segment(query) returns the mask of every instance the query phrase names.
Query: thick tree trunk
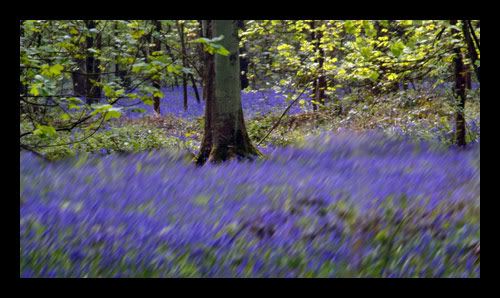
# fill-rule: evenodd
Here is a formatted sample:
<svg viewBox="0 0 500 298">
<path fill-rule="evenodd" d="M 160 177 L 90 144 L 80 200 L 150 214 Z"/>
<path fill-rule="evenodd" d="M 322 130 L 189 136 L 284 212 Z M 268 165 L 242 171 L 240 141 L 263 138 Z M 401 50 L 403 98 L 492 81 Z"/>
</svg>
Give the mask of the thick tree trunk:
<svg viewBox="0 0 500 298">
<path fill-rule="evenodd" d="M 205 123 L 205 132 L 197 162 L 198 165 L 202 165 L 207 161 L 216 163 L 228 160 L 236 157 L 240 159 L 247 158 L 251 159 L 260 155 L 258 151 L 251 143 L 245 127 L 241 102 L 240 73 L 239 69 L 237 25 L 234 20 L 215 20 L 213 21 L 204 21 L 204 31 L 210 36 L 225 36 L 221 43 L 230 53 L 228 56 L 216 55 L 206 55 L 205 73 L 206 81 L 204 92 L 206 96 Z"/>
<path fill-rule="evenodd" d="M 465 135 L 466 131 L 465 123 L 464 112 L 466 97 L 466 77 L 467 70 L 464 65 L 461 52 L 460 46 L 455 46 L 454 50 L 455 58 L 454 56 L 455 76 L 455 91 L 457 95 L 458 99 L 456 118 L 456 130 L 455 141 L 458 146 L 462 147 L 466 145 Z M 450 24 L 454 25 L 456 24 L 456 20 L 452 20 Z M 453 32 L 458 36 L 458 30 L 454 29 Z"/>
</svg>

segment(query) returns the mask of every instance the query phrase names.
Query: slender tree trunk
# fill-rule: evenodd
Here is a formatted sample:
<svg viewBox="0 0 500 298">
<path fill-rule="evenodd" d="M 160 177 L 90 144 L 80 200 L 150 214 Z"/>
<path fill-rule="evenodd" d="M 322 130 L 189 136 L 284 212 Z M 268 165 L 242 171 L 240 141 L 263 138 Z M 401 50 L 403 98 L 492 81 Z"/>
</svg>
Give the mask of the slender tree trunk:
<svg viewBox="0 0 500 298">
<path fill-rule="evenodd" d="M 202 97 L 204 101 L 205 99 L 204 87 L 206 83 L 205 80 L 205 70 L 206 64 L 201 62 L 200 69 L 199 67 L 201 74 L 201 79 Z M 199 56 L 203 62 L 205 62 L 205 53 L 203 49 L 203 45 L 200 43 L 196 46 L 196 50 Z M 198 20 L 199 29 L 198 32 L 198 38 L 206 37 L 205 36 L 205 34 L 202 20 Z"/>
<path fill-rule="evenodd" d="M 87 91 L 86 82 L 86 78 L 85 74 L 87 73 L 86 64 L 84 59 L 79 58 L 74 60 L 77 66 L 77 70 L 72 72 L 72 78 L 74 94 L 77 96 L 82 96 L 80 97 L 86 96 L 86 89 Z M 86 55 L 87 53 L 85 46 L 86 45 L 81 43 L 78 45 L 80 51 L 82 55 Z"/>
<path fill-rule="evenodd" d="M 203 50 L 203 47 L 201 47 L 201 56 L 204 62 L 202 69 L 202 91 L 203 95 L 202 96 L 205 101 L 209 97 L 207 85 L 209 84 L 209 78 L 213 75 L 208 68 L 213 64 L 212 57 L 208 53 Z M 201 20 L 200 22 L 201 30 L 200 37 L 210 38 L 213 34 L 212 35 L 211 21 L 207 20 Z"/>
<path fill-rule="evenodd" d="M 462 20 L 462 29 L 463 35 L 467 45 L 468 51 L 468 55 L 471 60 L 478 82 L 480 81 L 480 68 L 477 64 L 476 66 L 476 62 L 478 59 L 478 53 L 471 36 L 471 31 L 472 33 L 473 29 L 470 25 L 469 27 L 469 21 L 467 20 Z"/>
<path fill-rule="evenodd" d="M 239 48 L 240 76 L 240 80 L 241 88 L 242 90 L 248 87 L 249 85 L 249 81 L 247 76 L 248 70 L 249 60 L 247 56 L 246 44 L 243 45 L 243 46 Z M 243 20 L 238 20 L 238 28 L 243 30 L 245 29 L 245 25 Z"/>
<path fill-rule="evenodd" d="M 472 35 L 473 39 L 475 43 L 476 48 L 480 51 L 480 41 L 476 34 L 474 29 L 470 20 L 467 21 L 467 22 L 469 26 L 471 35 Z M 480 23 L 478 20 L 477 25 L 478 29 L 480 27 Z"/>
<path fill-rule="evenodd" d="M 391 38 L 389 32 L 395 32 L 401 39 L 404 34 L 404 30 L 397 27 L 393 20 L 388 20 L 388 31 L 382 33 L 382 29 L 385 27 L 379 21 L 375 21 L 376 35 L 377 38 L 382 37 L 387 37 Z M 372 89 L 374 94 L 377 95 L 381 94 L 384 90 L 379 85 L 379 83 L 387 72 L 388 68 L 384 65 L 380 65 L 379 69 L 381 74 L 378 79 L 374 84 Z M 392 92 L 399 92 L 399 81 L 394 81 L 388 85 L 386 90 Z"/>
<path fill-rule="evenodd" d="M 184 28 L 184 24 L 180 22 L 177 20 L 176 22 L 180 40 L 181 48 L 182 62 L 182 66 L 185 67 L 187 66 L 186 57 L 187 54 L 185 42 Z M 182 76 L 183 92 L 183 102 L 184 110 L 187 110 L 188 106 L 187 85 L 187 74 L 183 72 Z"/>
<path fill-rule="evenodd" d="M 325 56 L 325 53 L 323 49 L 320 44 L 320 41 L 322 37 L 322 33 L 318 31 L 316 35 L 316 48 L 318 55 L 319 55 L 317 60 L 318 64 L 318 74 L 316 90 L 315 95 L 315 100 L 319 103 L 323 105 L 325 104 L 325 91 L 327 87 L 327 82 L 326 78 L 323 73 L 324 72 L 323 68 Z"/>
<path fill-rule="evenodd" d="M 78 70 L 74 71 L 72 74 L 72 78 L 73 84 L 74 94 L 78 96 L 85 96 L 86 94 L 86 81 L 85 74 L 82 72 L 86 72 L 86 65 L 84 60 L 82 59 L 77 59 L 76 62 L 78 66 Z"/>
<path fill-rule="evenodd" d="M 317 74 L 313 82 L 313 101 L 312 105 L 314 111 L 318 110 L 318 104 L 324 105 L 325 101 L 325 91 L 327 86 L 327 82 L 326 78 L 323 74 L 323 68 L 325 57 L 325 53 L 323 49 L 320 44 L 322 34 L 320 31 L 316 31 L 317 25 L 316 21 L 312 20 L 310 23 L 311 31 L 310 37 L 311 41 L 314 45 L 314 51 L 316 56 L 315 62 L 318 63 Z"/>
<path fill-rule="evenodd" d="M 455 58 L 454 56 L 455 78 L 455 91 L 457 95 L 458 99 L 456 118 L 456 130 L 455 141 L 458 146 L 463 147 L 466 145 L 465 134 L 466 130 L 465 123 L 464 112 L 466 97 L 466 73 L 467 71 L 464 65 L 460 46 L 455 46 L 454 50 Z M 453 25 L 456 25 L 457 21 L 453 19 L 450 23 Z M 454 29 L 452 31 L 455 35 L 459 34 L 458 30 Z"/>
<path fill-rule="evenodd" d="M 23 96 L 27 95 L 28 91 L 28 87 L 25 83 L 21 82 L 20 83 L 20 94 Z M 25 36 L 24 25 L 25 20 L 21 20 L 20 23 L 20 37 L 22 38 Z M 25 46 L 24 44 L 23 46 Z"/>
<path fill-rule="evenodd" d="M 130 87 L 131 81 L 130 83 L 130 79 L 127 77 L 127 73 L 125 70 L 121 70 L 120 68 L 120 64 L 118 60 L 118 56 L 117 55 L 115 62 L 115 78 L 119 78 L 121 80 L 121 84 L 127 88 Z M 119 31 L 118 26 L 118 22 L 115 22 L 113 28 L 114 33 L 117 34 Z M 115 46 L 117 46 L 116 43 Z"/>
<path fill-rule="evenodd" d="M 225 36 L 221 43 L 230 53 L 228 56 L 216 55 L 206 55 L 206 86 L 205 132 L 197 162 L 198 165 L 203 165 L 206 161 L 213 162 L 221 162 L 236 157 L 240 159 L 247 158 L 251 159 L 260 155 L 258 151 L 251 143 L 245 127 L 241 102 L 240 70 L 238 55 L 238 34 L 236 21 L 230 20 L 215 20 L 211 21 L 204 21 L 204 30 L 211 36 Z"/>
<path fill-rule="evenodd" d="M 157 115 L 160 115 L 160 102 L 161 98 L 159 97 L 154 97 L 154 102 L 153 106 L 154 110 Z M 157 52 L 161 51 L 161 38 L 155 38 L 157 39 L 152 40 L 155 44 L 154 48 L 153 50 Z M 158 20 L 154 20 L 155 29 L 158 34 L 161 34 L 162 26 L 161 27 L 161 22 Z M 153 87 L 159 89 L 161 88 L 160 79 L 154 79 L 152 83 Z"/>
<path fill-rule="evenodd" d="M 195 97 L 198 104 L 199 103 L 201 102 L 199 93 L 197 87 L 196 81 L 193 75 L 191 74 L 189 74 L 189 77 L 191 81 L 193 89 L 195 93 Z"/>
<path fill-rule="evenodd" d="M 313 101 L 312 103 L 313 111 L 317 111 L 318 107 L 319 106 L 315 103 L 316 99 L 317 91 L 319 85 L 318 82 L 318 78 L 316 77 L 313 82 L 313 97 L 312 95 Z M 315 25 L 315 21 L 313 20 L 311 21 L 310 22 L 310 29 L 311 27 L 310 35 L 311 43 L 312 41 L 315 45 L 316 43 L 316 38 Z M 316 47 L 315 50 L 316 52 Z"/>
<path fill-rule="evenodd" d="M 174 55 L 173 54 L 171 49 L 167 42 L 164 42 L 164 45 L 168 56 L 171 58 L 172 62 L 176 60 Z M 179 83 L 176 76 L 174 76 L 174 81 L 172 85 L 172 91 L 174 88 L 174 84 L 177 88 L 179 85 Z M 171 27 L 172 26 L 168 25 L 166 27 L 166 33 L 170 33 L 171 31 Z"/>
<path fill-rule="evenodd" d="M 86 91 L 87 103 L 90 104 L 97 102 L 100 97 L 101 93 L 101 88 L 97 85 L 100 81 L 100 77 L 99 60 L 94 57 L 94 53 L 88 51 L 88 49 L 93 48 L 100 49 L 101 45 L 101 37 L 98 33 L 95 40 L 91 35 L 86 37 L 86 47 L 87 51 L 86 56 Z M 96 28 L 96 22 L 93 20 L 86 20 L 85 22 L 88 30 Z"/>
</svg>

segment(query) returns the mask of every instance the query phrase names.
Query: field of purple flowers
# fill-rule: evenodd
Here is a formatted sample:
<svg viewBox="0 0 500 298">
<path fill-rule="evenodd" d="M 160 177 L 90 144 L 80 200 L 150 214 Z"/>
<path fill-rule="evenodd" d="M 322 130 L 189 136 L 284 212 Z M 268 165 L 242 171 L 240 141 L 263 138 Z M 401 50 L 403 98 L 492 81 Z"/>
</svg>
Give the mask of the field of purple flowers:
<svg viewBox="0 0 500 298">
<path fill-rule="evenodd" d="M 242 91 L 242 105 L 245 118 L 249 119 L 259 115 L 263 115 L 269 113 L 281 113 L 289 104 L 284 95 L 279 94 L 272 90 L 266 90 L 262 91 Z M 164 96 L 160 102 L 160 111 L 162 116 L 169 115 L 190 120 L 195 118 L 204 116 L 204 101 L 197 102 L 194 90 L 188 88 L 188 109 L 184 111 L 183 104 L 183 93 L 182 88 L 162 88 Z M 125 116 L 129 118 L 136 118 L 153 113 L 153 107 L 149 105 L 144 104 L 139 100 L 123 100 L 118 104 L 124 107 Z M 300 105 L 295 105 L 290 109 L 289 114 L 296 114 L 301 112 Z M 146 112 L 137 112 L 137 109 L 144 109 Z M 306 98 L 305 96 L 300 98 Z"/>
<path fill-rule="evenodd" d="M 479 142 L 463 150 L 441 147 L 426 143 L 388 137 L 375 132 L 361 133 L 347 132 L 335 134 L 326 133 L 307 140 L 301 145 L 266 150 L 267 158 L 254 162 L 230 162 L 219 166 L 209 165 L 198 168 L 171 152 L 155 151 L 124 155 L 93 156 L 86 155 L 47 164 L 28 153 L 21 153 L 21 276 L 26 277 L 409 277 L 479 277 L 480 202 L 479 193 Z"/>
</svg>

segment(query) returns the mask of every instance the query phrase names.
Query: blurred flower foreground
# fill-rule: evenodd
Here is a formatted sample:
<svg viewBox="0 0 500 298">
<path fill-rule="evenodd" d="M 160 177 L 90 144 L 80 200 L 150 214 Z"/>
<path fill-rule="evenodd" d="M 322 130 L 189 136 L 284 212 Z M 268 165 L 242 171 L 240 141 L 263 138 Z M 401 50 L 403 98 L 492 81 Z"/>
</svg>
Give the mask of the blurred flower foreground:
<svg viewBox="0 0 500 298">
<path fill-rule="evenodd" d="M 344 132 L 336 134 L 327 133 L 308 139 L 301 145 L 265 150 L 267 158 L 252 162 L 231 162 L 198 168 L 186 161 L 184 155 L 158 151 L 120 155 L 81 155 L 76 158 L 50 163 L 43 162 L 29 153 L 21 152 L 20 267 L 21 277 L 479 277 L 480 204 L 479 189 L 479 142 L 464 150 L 442 148 L 425 143 L 393 138 L 374 132 L 362 133 Z"/>
</svg>

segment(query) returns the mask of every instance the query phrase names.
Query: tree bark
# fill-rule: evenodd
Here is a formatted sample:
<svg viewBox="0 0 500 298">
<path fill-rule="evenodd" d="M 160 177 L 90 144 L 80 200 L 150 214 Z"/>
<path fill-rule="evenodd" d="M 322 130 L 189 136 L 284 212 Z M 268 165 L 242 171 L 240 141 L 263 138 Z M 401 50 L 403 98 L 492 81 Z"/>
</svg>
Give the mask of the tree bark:
<svg viewBox="0 0 500 298">
<path fill-rule="evenodd" d="M 87 91 L 86 82 L 86 78 L 85 73 L 87 73 L 85 60 L 83 58 L 79 58 L 74 60 L 77 66 L 77 70 L 72 72 L 72 79 L 74 94 L 82 97 L 86 96 L 86 89 Z M 82 54 L 82 55 L 86 55 L 87 53 L 85 46 L 85 44 L 81 43 L 78 45 L 79 49 Z"/>
<path fill-rule="evenodd" d="M 86 36 L 86 62 L 85 60 L 86 68 L 86 74 L 85 93 L 87 105 L 88 104 L 96 103 L 100 97 L 101 93 L 101 88 L 97 84 L 100 80 L 99 60 L 94 57 L 94 53 L 87 51 L 91 48 L 95 48 L 100 49 L 101 45 L 100 34 L 97 34 L 95 41 L 92 35 Z M 92 20 L 87 20 L 85 21 L 87 29 L 96 29 L 96 21 Z"/>
<path fill-rule="evenodd" d="M 478 60 L 478 53 L 471 36 L 471 32 L 473 28 L 469 26 L 469 22 L 466 20 L 462 20 L 462 29 L 463 35 L 467 45 L 469 58 L 471 59 L 472 65 L 479 83 L 480 79 L 480 67 L 476 65 L 476 61 Z"/>
<path fill-rule="evenodd" d="M 230 20 L 203 21 L 204 30 L 208 37 L 224 35 L 224 39 L 220 43 L 231 53 L 227 56 L 205 54 L 205 72 L 206 83 L 204 87 L 204 94 L 206 94 L 205 125 L 204 137 L 196 163 L 201 166 L 207 161 L 215 163 L 222 162 L 233 158 L 244 159 L 253 159 L 261 154 L 252 144 L 246 130 L 241 103 L 240 69 L 238 56 L 238 34 L 236 21 Z"/>
<path fill-rule="evenodd" d="M 457 146 L 463 147 L 466 145 L 465 134 L 466 129 L 465 124 L 464 112 L 466 97 L 466 69 L 463 62 L 460 46 L 455 45 L 454 50 L 454 61 L 455 87 L 455 91 L 458 98 L 457 110 L 456 115 L 456 129 L 455 142 Z M 452 31 L 454 35 L 458 35 L 459 33 L 457 29 L 453 29 Z M 453 19 L 450 23 L 453 25 L 456 25 L 457 21 Z"/>
<path fill-rule="evenodd" d="M 318 110 L 318 104 L 325 105 L 325 91 L 327 87 L 327 82 L 326 78 L 323 73 L 324 72 L 323 67 L 325 58 L 325 54 L 324 50 L 321 46 L 320 42 L 322 37 L 322 33 L 317 30 L 316 22 L 313 19 L 310 23 L 311 32 L 310 35 L 310 39 L 314 46 L 314 52 L 316 56 L 315 62 L 318 63 L 317 73 L 314 79 L 313 84 L 313 101 L 312 105 L 314 111 Z"/>
<path fill-rule="evenodd" d="M 249 58 L 245 55 L 247 54 L 246 45 L 244 44 L 243 46 L 239 48 L 240 76 L 241 91 L 249 86 L 249 82 L 247 74 L 248 72 Z M 245 29 L 245 25 L 243 20 L 238 20 L 238 28 L 243 30 Z"/>
<path fill-rule="evenodd" d="M 319 103 L 323 105 L 325 104 L 325 91 L 327 87 L 327 83 L 326 78 L 323 73 L 324 72 L 323 67 L 324 62 L 325 58 L 325 53 L 323 49 L 320 44 L 320 41 L 322 37 L 322 33 L 318 31 L 316 35 L 316 50 L 318 54 L 319 55 L 317 60 L 318 64 L 318 74 L 316 90 L 315 95 L 315 100 Z"/>
<path fill-rule="evenodd" d="M 173 63 L 176 59 L 172 52 L 170 47 L 167 42 L 164 42 L 164 45 L 168 56 L 171 58 L 171 59 Z M 174 88 L 174 86 L 178 87 L 179 85 L 177 78 L 177 76 L 174 76 L 173 78 L 172 91 Z M 166 27 L 166 34 L 170 33 L 171 31 L 171 27 L 172 26 L 168 25 Z"/>
<path fill-rule="evenodd" d="M 154 102 L 153 106 L 154 110 L 157 115 L 160 115 L 160 102 L 161 98 L 159 97 L 154 97 Z M 161 38 L 152 39 L 152 40 L 155 44 L 153 50 L 157 52 L 161 51 Z M 161 35 L 162 25 L 161 27 L 161 22 L 158 20 L 154 20 L 155 29 L 159 35 L 160 33 Z M 160 80 L 159 79 L 155 79 L 152 83 L 153 87 L 159 89 L 161 88 Z"/>
<path fill-rule="evenodd" d="M 310 22 L 310 27 L 311 31 L 310 32 L 310 36 L 311 42 L 315 44 L 316 46 L 316 40 L 315 25 L 315 21 L 313 20 L 311 21 Z M 318 78 L 316 77 L 313 82 L 313 101 L 316 101 L 316 97 L 319 84 L 318 83 Z M 312 102 L 313 111 L 315 111 L 318 109 L 318 105 L 314 102 Z M 316 51 L 317 50 L 315 46 L 315 53 Z"/>
<path fill-rule="evenodd" d="M 184 31 L 184 24 L 180 22 L 177 20 L 176 22 L 180 40 L 181 48 L 182 61 L 182 65 L 184 68 L 187 66 L 186 57 L 187 53 L 186 49 Z M 187 110 L 188 106 L 187 87 L 187 74 L 183 72 L 182 76 L 183 92 L 183 100 L 184 110 Z"/>
</svg>

